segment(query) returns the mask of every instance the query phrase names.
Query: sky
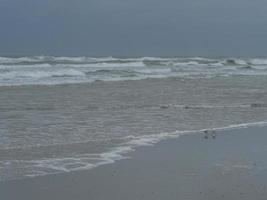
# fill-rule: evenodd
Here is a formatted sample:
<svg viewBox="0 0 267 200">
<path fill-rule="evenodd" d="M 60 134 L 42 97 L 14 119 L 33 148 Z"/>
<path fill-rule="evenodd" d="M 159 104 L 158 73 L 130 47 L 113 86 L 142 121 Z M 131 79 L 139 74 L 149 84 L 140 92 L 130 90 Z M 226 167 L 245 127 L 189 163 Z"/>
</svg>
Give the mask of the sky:
<svg viewBox="0 0 267 200">
<path fill-rule="evenodd" d="M 67 56 L 184 56 L 239 56 L 244 57 L 267 56 L 267 0 L 262 0 L 0 0 L 0 56 L 21 56 L 44 55 Z"/>
</svg>

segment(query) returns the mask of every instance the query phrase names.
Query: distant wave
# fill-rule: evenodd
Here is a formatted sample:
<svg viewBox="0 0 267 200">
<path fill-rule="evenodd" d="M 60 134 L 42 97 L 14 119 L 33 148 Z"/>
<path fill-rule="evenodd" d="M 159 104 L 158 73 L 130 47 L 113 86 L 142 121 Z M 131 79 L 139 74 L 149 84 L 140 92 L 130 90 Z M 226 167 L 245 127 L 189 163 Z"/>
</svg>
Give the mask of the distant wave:
<svg viewBox="0 0 267 200">
<path fill-rule="evenodd" d="M 77 70 L 69 69 L 68 70 L 64 70 L 46 71 L 14 71 L 2 73 L 1 72 L 0 77 L 4 79 L 21 78 L 31 78 L 33 79 L 38 78 L 57 77 L 67 77 L 80 76 L 84 76 L 86 75 L 82 72 Z"/>
<path fill-rule="evenodd" d="M 224 108 L 256 108 L 267 107 L 267 104 L 261 103 L 253 103 L 249 104 L 239 104 L 217 105 L 168 105 L 170 104 L 165 105 L 161 105 L 160 108 L 164 109 L 171 108 L 176 108 L 193 109 L 210 109 L 219 108 L 217 109 Z"/>
<path fill-rule="evenodd" d="M 100 58 L 86 57 L 64 57 L 42 56 L 34 56 L 32 57 L 22 57 L 18 58 L 4 57 L 0 57 L 0 86 L 25 85 L 38 84 L 42 85 L 51 84 L 58 84 L 84 82 L 92 82 L 96 80 L 108 81 L 129 80 L 135 80 L 149 78 L 181 77 L 188 78 L 200 77 L 205 78 L 224 76 L 240 75 L 245 76 L 258 76 L 267 75 L 267 58 L 248 58 L 244 59 L 240 58 L 204 58 L 196 57 L 190 58 L 174 57 L 170 58 L 164 57 L 151 57 L 129 58 L 124 58 L 104 57 Z M 82 79 L 75 79 L 72 77 L 82 77 Z"/>
<path fill-rule="evenodd" d="M 222 65 L 220 64 L 227 65 L 267 65 L 267 58 L 220 58 L 183 57 L 150 57 L 128 58 L 102 57 L 96 58 L 98 57 L 64 57 L 42 56 L 35 56 L 31 57 L 0 57 L 0 64 L 26 64 L 43 63 L 62 64 L 60 63 L 70 64 L 101 63 L 141 63 L 141 61 L 144 65 L 167 64 L 165 65 L 182 64 L 215 64 Z"/>
</svg>

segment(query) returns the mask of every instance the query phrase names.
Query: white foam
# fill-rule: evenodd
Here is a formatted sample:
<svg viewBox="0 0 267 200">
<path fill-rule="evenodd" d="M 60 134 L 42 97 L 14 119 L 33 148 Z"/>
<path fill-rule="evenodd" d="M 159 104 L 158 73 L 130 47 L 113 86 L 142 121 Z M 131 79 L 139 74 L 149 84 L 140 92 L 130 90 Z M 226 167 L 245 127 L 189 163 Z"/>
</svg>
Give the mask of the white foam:
<svg viewBox="0 0 267 200">
<path fill-rule="evenodd" d="M 219 105 L 207 105 L 201 104 L 203 105 L 165 105 L 165 107 L 173 107 L 178 108 L 195 109 L 205 109 L 222 108 L 249 108 L 253 107 L 253 106 L 254 104 L 242 104 Z M 262 107 L 265 105 L 261 104 L 257 104 L 255 103 L 255 105 L 259 105 L 258 106 L 258 107 Z M 255 107 L 257 106 L 254 106 Z"/>
<path fill-rule="evenodd" d="M 186 62 L 180 62 L 176 63 L 176 65 L 181 66 L 192 66 L 190 65 L 197 66 L 202 66 L 205 64 L 201 64 L 196 61 L 190 61 Z"/>
<path fill-rule="evenodd" d="M 63 69 L 61 70 L 42 71 L 38 70 L 39 71 L 34 70 L 30 70 L 5 72 L 0 74 L 0 78 L 7 79 L 26 78 L 36 78 L 41 79 L 39 78 L 55 77 L 59 77 L 70 76 L 68 77 L 77 76 L 85 76 L 85 75 L 82 71 L 71 69 Z"/>
<path fill-rule="evenodd" d="M 247 62 L 245 60 L 239 59 L 234 59 L 235 63 L 239 65 L 247 65 Z"/>
<path fill-rule="evenodd" d="M 250 63 L 254 65 L 267 65 L 267 59 L 265 58 L 264 60 L 263 58 L 261 59 L 257 58 L 259 59 L 250 59 L 249 62 Z"/>
<path fill-rule="evenodd" d="M 28 57 L 14 58 L 0 57 L 0 86 L 25 85 L 49 85 L 77 83 L 85 82 L 89 83 L 96 80 L 109 81 L 138 80 L 149 78 L 183 77 L 188 78 L 210 78 L 220 76 L 242 75 L 247 76 L 261 75 L 266 76 L 267 74 L 267 59 L 239 59 L 235 58 L 229 59 L 203 58 L 196 57 L 190 58 L 183 58 L 175 57 L 171 58 L 163 57 L 150 57 L 128 58 L 124 58 L 104 57 L 100 58 L 84 57 L 65 57 L 39 56 L 37 57 Z M 91 73 L 98 70 L 107 70 L 106 73 L 97 73 L 93 74 Z M 120 73 L 120 70 L 128 70 L 132 72 L 131 74 Z M 83 76 L 84 78 L 79 80 L 72 78 L 76 76 Z M 48 79 L 45 81 L 39 79 L 53 77 L 53 79 Z M 248 70 L 244 70 L 248 65 L 252 65 Z M 65 77 L 64 80 L 60 77 Z M 57 81 L 56 77 L 59 77 Z"/>
<path fill-rule="evenodd" d="M 41 68 L 39 69 L 45 68 L 49 68 L 53 67 L 52 65 L 44 63 L 45 64 L 34 64 L 28 65 L 30 64 L 24 65 L 17 64 L 15 65 L 0 65 L 0 69 L 4 69 L 15 70 L 17 69 L 18 70 L 31 68 L 34 69 Z"/>
<path fill-rule="evenodd" d="M 87 58 L 85 57 L 52 57 L 52 60 L 55 61 L 62 62 L 66 61 L 75 62 L 82 62 L 87 61 Z"/>
<path fill-rule="evenodd" d="M 203 129 L 197 130 L 176 131 L 150 135 L 138 136 L 126 136 L 129 141 L 123 144 L 119 147 L 114 148 L 109 151 L 98 154 L 88 154 L 76 155 L 75 157 L 53 158 L 44 159 L 40 160 L 4 160 L 0 162 L 0 170 L 6 168 L 8 169 L 13 168 L 18 168 L 26 170 L 26 171 L 30 169 L 30 172 L 28 172 L 21 178 L 39 176 L 51 174 L 71 172 L 72 171 L 88 170 L 101 165 L 114 163 L 115 161 L 129 158 L 126 154 L 133 151 L 138 147 L 143 146 L 151 146 L 163 140 L 174 138 L 177 138 L 183 135 L 190 134 L 195 134 L 203 132 L 207 129 Z M 267 126 L 267 121 L 262 121 L 260 122 L 256 122 L 239 124 L 235 124 L 228 126 L 208 129 L 208 130 L 212 130 L 219 131 L 236 129 L 245 128 L 253 126 Z"/>
<path fill-rule="evenodd" d="M 145 66 L 143 62 L 134 62 L 118 63 L 112 63 L 102 62 L 98 62 L 100 63 L 96 63 L 84 64 L 84 66 L 89 67 L 94 67 L 98 68 L 100 67 L 104 68 L 103 67 L 107 68 L 128 67 L 143 67 Z"/>
<path fill-rule="evenodd" d="M 250 170 L 254 168 L 252 167 L 256 167 L 251 164 L 244 163 L 240 162 L 234 163 L 230 162 L 227 162 L 223 163 L 217 163 L 215 166 L 221 169 L 222 173 L 224 174 L 234 170 Z"/>
<path fill-rule="evenodd" d="M 36 60 L 35 58 L 27 57 L 12 58 L 10 57 L 0 57 L 0 63 L 16 63 L 25 62 L 29 62 L 36 61 Z"/>
<path fill-rule="evenodd" d="M 253 69 L 260 70 L 267 70 L 267 64 L 265 65 L 255 65 L 251 68 Z"/>
<path fill-rule="evenodd" d="M 171 73 L 172 70 L 169 68 L 143 68 L 145 69 L 141 69 L 135 70 L 135 71 L 145 74 L 150 74 L 154 75 L 153 74 L 157 75 L 159 74 L 163 75 L 169 73 Z"/>
</svg>

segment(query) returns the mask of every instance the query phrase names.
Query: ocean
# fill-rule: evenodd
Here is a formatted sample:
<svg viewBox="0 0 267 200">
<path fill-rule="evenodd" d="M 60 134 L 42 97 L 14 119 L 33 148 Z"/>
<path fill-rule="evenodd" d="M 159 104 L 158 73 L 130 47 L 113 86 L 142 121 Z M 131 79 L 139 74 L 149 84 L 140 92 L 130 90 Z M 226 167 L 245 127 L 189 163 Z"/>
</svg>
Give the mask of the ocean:
<svg viewBox="0 0 267 200">
<path fill-rule="evenodd" d="M 82 57 L 59 57 L 38 56 L 17 58 L 5 57 L 0 57 L 0 181 L 20 179 L 59 173 L 90 169 L 103 164 L 108 164 L 127 157 L 127 153 L 143 145 L 152 145 L 164 139 L 178 137 L 184 134 L 195 134 L 208 129 L 218 130 L 251 126 L 266 125 L 267 121 L 267 58 L 203 58 L 197 57 L 191 58 L 175 57 L 171 58 L 161 57 L 125 58 L 104 57 L 100 58 Z"/>
<path fill-rule="evenodd" d="M 26 57 L 14 58 L 0 57 L 0 86 L 23 85 L 49 85 L 73 83 L 84 83 L 93 82 L 98 80 L 105 81 L 132 80 L 137 80 L 149 78 L 156 78 L 179 77 L 193 78 L 198 77 L 207 78 L 217 76 L 246 75 L 267 75 L 267 59 L 253 58 L 255 59 L 225 58 L 169 58 L 153 57 L 131 58 L 121 58 L 105 57 L 101 58 L 81 57 L 51 57 L 39 56 L 37 57 Z"/>
</svg>

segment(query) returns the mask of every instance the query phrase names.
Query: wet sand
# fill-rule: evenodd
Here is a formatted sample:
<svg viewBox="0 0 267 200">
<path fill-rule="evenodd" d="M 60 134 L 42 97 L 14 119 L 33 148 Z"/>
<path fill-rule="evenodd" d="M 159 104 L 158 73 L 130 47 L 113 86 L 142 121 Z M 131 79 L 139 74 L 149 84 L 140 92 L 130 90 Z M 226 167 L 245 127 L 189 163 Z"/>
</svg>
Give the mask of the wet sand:
<svg viewBox="0 0 267 200">
<path fill-rule="evenodd" d="M 165 140 L 153 146 L 141 147 L 128 155 L 131 159 L 120 160 L 115 163 L 101 166 L 90 170 L 38 177 L 21 180 L 8 181 L 0 183 L 0 199 L 7 200 L 83 200 L 133 200 L 137 199 L 154 200 L 167 199 L 196 200 L 218 200 L 222 199 L 233 200 L 267 200 L 267 127 L 251 127 L 249 128 L 216 132 L 215 134 L 209 133 L 204 133 L 192 135 L 186 135 L 176 139 Z"/>
</svg>

